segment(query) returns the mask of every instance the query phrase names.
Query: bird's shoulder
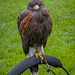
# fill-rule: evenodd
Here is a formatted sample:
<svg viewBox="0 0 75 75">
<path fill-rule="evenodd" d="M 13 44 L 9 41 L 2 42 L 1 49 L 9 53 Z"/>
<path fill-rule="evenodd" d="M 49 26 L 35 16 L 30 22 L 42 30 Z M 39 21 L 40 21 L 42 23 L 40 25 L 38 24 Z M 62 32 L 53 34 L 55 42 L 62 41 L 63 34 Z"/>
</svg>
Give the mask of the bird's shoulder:
<svg viewBox="0 0 75 75">
<path fill-rule="evenodd" d="M 18 26 L 18 30 L 21 22 L 30 12 L 29 10 L 23 10 L 25 11 L 21 11 L 18 17 L 17 24 Z"/>
</svg>

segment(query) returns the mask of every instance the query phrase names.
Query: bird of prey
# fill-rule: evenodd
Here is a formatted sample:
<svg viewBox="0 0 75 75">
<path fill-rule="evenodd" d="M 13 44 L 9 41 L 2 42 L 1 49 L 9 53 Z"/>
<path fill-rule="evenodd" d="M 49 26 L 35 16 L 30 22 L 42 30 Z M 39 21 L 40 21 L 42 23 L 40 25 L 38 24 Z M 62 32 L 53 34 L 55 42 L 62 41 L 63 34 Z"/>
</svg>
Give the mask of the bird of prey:
<svg viewBox="0 0 75 75">
<path fill-rule="evenodd" d="M 47 38 L 50 34 L 52 30 L 52 20 L 48 10 L 45 8 L 43 3 L 42 0 L 31 0 L 28 2 L 28 6 L 27 10 L 22 11 L 19 15 L 18 18 L 17 22 L 18 28 L 22 41 L 23 50 L 26 56 L 27 55 L 29 57 L 36 55 L 37 56 L 39 52 L 40 54 L 40 52 L 44 53 L 44 49 L 46 45 L 47 39 Z M 30 68 L 31 74 L 32 75 L 38 75 L 38 65 L 36 65 Z"/>
</svg>

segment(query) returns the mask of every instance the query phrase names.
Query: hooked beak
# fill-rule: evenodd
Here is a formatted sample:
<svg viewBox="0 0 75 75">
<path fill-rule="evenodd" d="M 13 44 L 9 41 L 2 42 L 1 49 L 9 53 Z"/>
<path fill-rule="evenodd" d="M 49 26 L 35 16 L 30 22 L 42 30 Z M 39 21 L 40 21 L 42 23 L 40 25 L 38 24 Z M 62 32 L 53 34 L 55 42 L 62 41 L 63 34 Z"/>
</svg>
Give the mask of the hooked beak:
<svg viewBox="0 0 75 75">
<path fill-rule="evenodd" d="M 36 4 L 34 7 L 35 10 L 38 10 L 39 8 L 38 4 L 37 6 Z"/>
</svg>

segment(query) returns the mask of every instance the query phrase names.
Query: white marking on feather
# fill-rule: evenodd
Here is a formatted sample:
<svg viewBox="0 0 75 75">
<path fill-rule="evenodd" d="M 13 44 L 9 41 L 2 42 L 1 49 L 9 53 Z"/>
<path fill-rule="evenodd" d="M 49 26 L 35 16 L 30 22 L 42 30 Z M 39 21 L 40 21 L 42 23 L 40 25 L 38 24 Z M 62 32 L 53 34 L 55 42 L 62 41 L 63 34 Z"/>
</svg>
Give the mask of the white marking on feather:
<svg viewBox="0 0 75 75">
<path fill-rule="evenodd" d="M 29 47 L 29 51 L 27 56 L 28 58 L 34 56 L 35 52 L 36 54 L 36 49 L 33 47 Z M 44 49 L 42 44 L 41 49 L 38 47 L 37 50 L 39 54 L 41 52 L 44 53 Z"/>
<path fill-rule="evenodd" d="M 38 75 L 38 72 L 34 72 L 32 73 L 30 74 L 32 75 Z"/>
<path fill-rule="evenodd" d="M 44 49 L 42 44 L 41 49 L 43 54 L 44 53 Z"/>
<path fill-rule="evenodd" d="M 31 47 L 29 47 L 29 51 L 27 56 L 28 58 L 34 56 L 35 52 L 36 52 L 35 48 Z"/>
</svg>

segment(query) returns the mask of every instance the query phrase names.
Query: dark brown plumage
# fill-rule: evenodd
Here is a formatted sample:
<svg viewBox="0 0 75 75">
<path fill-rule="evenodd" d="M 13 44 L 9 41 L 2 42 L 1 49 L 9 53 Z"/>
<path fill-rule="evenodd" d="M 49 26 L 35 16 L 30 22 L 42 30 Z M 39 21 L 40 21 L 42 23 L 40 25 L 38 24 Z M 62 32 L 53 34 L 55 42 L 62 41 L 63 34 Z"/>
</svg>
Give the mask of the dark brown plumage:
<svg viewBox="0 0 75 75">
<path fill-rule="evenodd" d="M 21 12 L 18 18 L 18 19 L 17 23 L 19 32 L 21 36 L 22 40 L 23 49 L 25 54 L 28 54 L 29 50 L 29 47 L 35 47 L 36 45 L 36 49 L 38 47 L 41 47 L 42 44 L 44 48 L 45 47 L 47 40 L 47 38 L 50 34 L 52 30 L 52 22 L 49 12 L 44 6 L 42 0 L 30 0 L 28 4 L 28 9 Z M 39 7 L 37 10 L 37 6 L 35 10 L 34 7 L 35 6 L 38 5 Z"/>
</svg>

